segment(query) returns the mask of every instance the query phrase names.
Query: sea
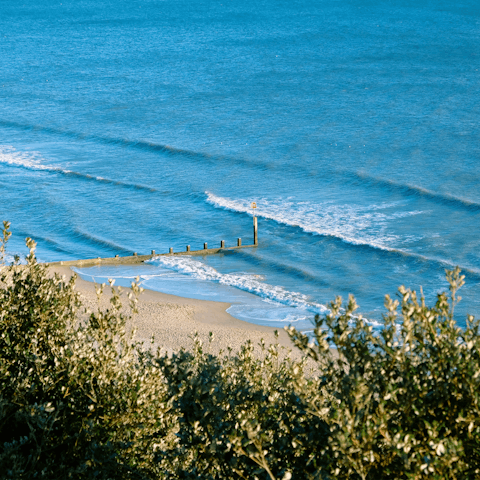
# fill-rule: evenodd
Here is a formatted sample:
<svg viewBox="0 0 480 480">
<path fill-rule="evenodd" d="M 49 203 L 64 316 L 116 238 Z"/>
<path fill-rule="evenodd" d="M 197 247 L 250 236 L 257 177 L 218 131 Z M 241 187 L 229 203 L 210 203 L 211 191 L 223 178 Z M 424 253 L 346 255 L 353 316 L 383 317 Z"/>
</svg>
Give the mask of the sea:
<svg viewBox="0 0 480 480">
<path fill-rule="evenodd" d="M 158 257 L 144 265 L 76 269 L 83 278 L 99 282 L 114 278 L 117 285 L 129 285 L 137 276 L 143 287 L 181 296 L 229 302 L 231 315 L 248 322 L 281 328 L 288 324 L 308 332 L 315 314 L 325 314 L 332 299 L 354 294 L 361 314 L 377 329 L 382 329 L 385 293 L 395 298 L 400 284 L 422 292 L 430 306 L 448 286 L 444 272 L 459 266 L 466 278 L 454 316 L 462 327 L 467 313 L 480 316 L 480 2 L 476 0 L 77 0 L 0 0 L 0 220 L 10 221 L 13 234 L 8 245 L 8 256 L 26 255 L 25 237 L 37 241 L 37 257 L 42 262 L 165 252 L 216 246 L 253 243 L 253 214 L 258 218 L 259 246 L 208 256 Z"/>
</svg>

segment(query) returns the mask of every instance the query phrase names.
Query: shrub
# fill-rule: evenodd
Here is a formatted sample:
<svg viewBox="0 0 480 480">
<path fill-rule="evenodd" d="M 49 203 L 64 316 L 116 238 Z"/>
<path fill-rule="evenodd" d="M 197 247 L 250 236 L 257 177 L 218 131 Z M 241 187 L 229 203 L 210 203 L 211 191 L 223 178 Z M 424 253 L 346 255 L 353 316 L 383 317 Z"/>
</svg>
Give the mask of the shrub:
<svg viewBox="0 0 480 480">
<path fill-rule="evenodd" d="M 160 451 L 157 459 L 169 471 L 168 478 L 192 478 L 213 479 L 236 478 L 266 478 L 289 477 L 292 473 L 298 478 L 304 478 L 307 473 L 315 474 L 316 469 L 316 452 L 325 447 L 328 436 L 328 427 L 322 419 L 309 414 L 304 397 L 309 387 L 303 382 L 305 365 L 285 359 L 279 360 L 279 346 L 263 347 L 260 360 L 254 356 L 253 346 L 248 342 L 236 356 L 215 357 L 205 352 L 197 338 L 193 354 L 183 351 L 171 358 L 164 357 L 156 360 L 167 381 L 169 402 L 178 421 L 177 442 L 172 448 Z"/>
<path fill-rule="evenodd" d="M 150 402 L 152 396 L 162 396 L 163 384 L 156 376 L 149 377 L 150 367 L 143 362 L 140 349 L 125 332 L 125 318 L 119 311 L 120 306 L 118 294 L 112 289 L 111 309 L 89 314 L 85 322 L 77 322 L 80 301 L 74 289 L 75 279 L 66 283 L 57 275 L 50 277 L 46 267 L 37 263 L 34 254 L 35 242 L 26 239 L 30 252 L 25 265 L 16 264 L 2 268 L 0 280 L 4 287 L 0 291 L 0 443 L 0 474 L 3 478 L 20 479 L 43 478 L 52 479 L 75 478 L 147 478 L 149 469 L 145 464 L 149 454 L 141 440 L 158 422 L 163 404 L 159 402 Z M 8 237 L 8 224 L 4 224 L 3 247 Z M 135 445 L 135 456 L 130 454 Z"/>
<path fill-rule="evenodd" d="M 342 313 L 340 298 L 331 304 L 331 313 L 324 318 L 315 317 L 315 342 L 311 344 L 305 335 L 290 328 L 289 332 L 295 344 L 310 357 L 323 363 L 319 387 L 332 395 L 328 402 L 324 396 L 308 398 L 311 411 L 328 423 L 330 430 L 325 466 L 335 478 L 387 479 L 408 478 L 463 479 L 480 477 L 480 357 L 479 323 L 469 315 L 466 328 L 462 330 L 456 325 L 453 316 L 457 290 L 464 284 L 458 268 L 447 272 L 450 289 L 450 300 L 445 293 L 439 294 L 435 307 L 427 308 L 423 294 L 419 299 L 414 291 L 400 287 L 401 313 L 397 313 L 399 302 L 386 296 L 385 306 L 388 312 L 384 317 L 385 327 L 376 335 L 360 316 L 355 318 L 353 313 L 357 307 L 352 297 Z M 338 348 L 339 357 L 335 358 L 329 349 L 331 343 Z"/>
<path fill-rule="evenodd" d="M 452 315 L 463 279 L 458 269 L 446 273 L 451 292 L 440 294 L 434 307 L 427 307 L 423 296 L 401 286 L 398 301 L 386 297 L 385 327 L 377 334 L 355 311 L 357 307 L 353 298 L 343 307 L 340 298 L 331 304 L 328 316 L 315 318 L 313 339 L 292 328 L 287 330 L 295 346 L 304 353 L 303 361 L 294 361 L 277 346 L 245 344 L 239 352 L 230 351 L 214 356 L 195 336 L 192 347 L 167 356 L 138 345 L 125 328 L 127 318 L 122 314 L 120 292 L 112 287 L 109 309 L 85 312 L 75 291 L 75 278 L 66 282 L 36 262 L 33 241 L 26 239 L 30 251 L 25 264 L 2 265 L 10 226 L 5 222 L 0 248 L 0 478 L 15 479 L 29 478 L 61 479 L 165 479 L 172 478 L 233 479 L 419 479 L 423 478 L 472 479 L 480 477 L 480 426 L 479 403 L 480 361 L 479 322 L 468 316 L 465 329 L 458 328 Z M 131 305 L 134 313 L 139 286 L 132 283 Z M 307 361 L 314 363 L 314 369 L 307 368 Z M 104 287 L 96 287 L 99 298 Z"/>
</svg>

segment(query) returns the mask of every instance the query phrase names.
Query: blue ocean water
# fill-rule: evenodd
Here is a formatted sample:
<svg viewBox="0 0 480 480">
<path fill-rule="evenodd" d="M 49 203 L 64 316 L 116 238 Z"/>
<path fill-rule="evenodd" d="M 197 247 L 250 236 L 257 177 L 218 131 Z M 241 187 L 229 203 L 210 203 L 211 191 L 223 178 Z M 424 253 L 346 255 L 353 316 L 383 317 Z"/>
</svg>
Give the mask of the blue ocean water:
<svg viewBox="0 0 480 480">
<path fill-rule="evenodd" d="M 115 277 L 122 284 L 139 274 L 145 287 L 181 295 L 235 302 L 230 313 L 251 322 L 279 326 L 290 323 L 308 330 L 313 313 L 322 312 L 335 295 L 355 294 L 364 316 L 381 326 L 384 294 L 394 295 L 399 284 L 422 289 L 430 303 L 446 286 L 444 269 L 460 265 L 467 279 L 457 313 L 461 325 L 467 312 L 480 316 L 480 83 L 480 4 L 475 0 L 456 2 L 436 1 L 312 0 L 137 0 L 1 1 L 0 6 L 0 217 L 13 223 L 9 253 L 25 253 L 24 240 L 28 235 L 38 241 L 38 258 L 45 261 L 156 252 L 218 245 L 222 239 L 233 246 L 238 236 L 246 243 L 252 243 L 252 200 L 258 205 L 260 247 L 220 256 L 158 259 L 146 266 L 81 270 L 87 278 Z"/>
</svg>

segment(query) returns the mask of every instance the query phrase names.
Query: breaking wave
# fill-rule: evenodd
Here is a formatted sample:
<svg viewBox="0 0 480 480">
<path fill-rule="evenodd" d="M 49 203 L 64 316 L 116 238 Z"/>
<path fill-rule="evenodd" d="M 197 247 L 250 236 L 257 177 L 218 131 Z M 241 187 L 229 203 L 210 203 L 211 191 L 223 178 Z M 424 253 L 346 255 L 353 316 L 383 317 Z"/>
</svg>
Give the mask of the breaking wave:
<svg viewBox="0 0 480 480">
<path fill-rule="evenodd" d="M 36 153 L 29 153 L 19 152 L 11 147 L 0 146 L 0 163 L 6 164 L 17 167 L 33 171 L 43 171 L 50 172 L 64 176 L 71 177 L 75 177 L 82 180 L 124 187 L 125 188 L 149 192 L 157 192 L 157 189 L 142 185 L 114 180 L 102 177 L 78 172 L 51 165 L 47 165 L 43 163 L 41 158 Z"/>
<path fill-rule="evenodd" d="M 200 280 L 215 282 L 224 285 L 231 286 L 258 296 L 267 301 L 275 302 L 284 305 L 303 309 L 315 313 L 325 313 L 328 309 L 323 305 L 309 301 L 307 296 L 301 293 L 288 291 L 281 287 L 267 284 L 259 281 L 258 276 L 240 273 L 230 274 L 222 274 L 215 269 L 199 261 L 193 259 L 187 256 L 178 257 L 170 256 L 158 256 L 147 263 L 162 266 L 180 273 L 189 275 Z"/>
<path fill-rule="evenodd" d="M 401 239 L 397 236 L 386 233 L 388 221 L 400 218 L 426 213 L 418 210 L 387 213 L 381 211 L 396 205 L 392 202 L 378 205 L 370 205 L 366 208 L 360 206 L 327 204 L 323 205 L 289 200 L 273 201 L 262 199 L 259 203 L 254 215 L 291 227 L 298 228 L 307 233 L 336 239 L 356 247 L 366 248 L 423 262 L 431 262 L 448 269 L 455 268 L 457 264 L 447 259 L 427 256 L 392 246 Z M 252 199 L 231 199 L 215 195 L 210 192 L 205 192 L 207 196 L 206 201 L 215 207 L 243 214 L 253 215 L 251 205 Z M 469 267 L 461 266 L 462 271 L 476 277 L 480 277 L 480 270 Z"/>
</svg>

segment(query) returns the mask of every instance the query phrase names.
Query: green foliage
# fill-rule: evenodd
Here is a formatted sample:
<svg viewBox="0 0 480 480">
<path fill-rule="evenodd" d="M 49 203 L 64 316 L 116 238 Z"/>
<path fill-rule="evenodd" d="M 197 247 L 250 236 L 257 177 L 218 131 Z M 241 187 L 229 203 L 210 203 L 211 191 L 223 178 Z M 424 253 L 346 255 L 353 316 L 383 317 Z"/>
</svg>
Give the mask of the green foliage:
<svg viewBox="0 0 480 480">
<path fill-rule="evenodd" d="M 295 472 L 300 479 L 308 472 L 314 473 L 316 469 L 315 452 L 324 447 L 329 432 L 325 422 L 308 414 L 307 405 L 302 398 L 308 388 L 297 390 L 295 386 L 302 383 L 305 367 L 303 363 L 294 363 L 287 359 L 279 361 L 279 350 L 277 346 L 266 347 L 261 345 L 261 359 L 255 358 L 252 344 L 247 343 L 236 356 L 215 357 L 204 352 L 200 341 L 196 338 L 194 353 L 183 351 L 171 358 L 164 357 L 156 360 L 167 380 L 169 402 L 178 421 L 176 433 L 177 441 L 172 447 L 159 452 L 158 459 L 169 473 L 168 477 L 213 479 L 228 478 L 266 478 L 265 471 L 272 478 L 277 478 L 272 471 L 281 477 Z"/>
<path fill-rule="evenodd" d="M 4 222 L 0 253 L 0 477 L 8 479 L 168 479 L 172 478 L 233 479 L 480 479 L 480 350 L 479 323 L 470 316 L 465 329 L 458 328 L 452 316 L 463 279 L 458 269 L 447 272 L 450 294 L 440 294 L 434 307 L 426 307 L 424 297 L 401 286 L 398 301 L 386 297 L 385 327 L 378 334 L 355 312 L 357 307 L 353 298 L 343 307 L 340 298 L 331 304 L 328 316 L 315 318 L 313 339 L 292 328 L 287 330 L 294 344 L 304 353 L 303 361 L 294 361 L 277 346 L 245 344 L 239 352 L 231 351 L 215 356 L 195 336 L 192 347 L 167 356 L 145 349 L 126 331 L 119 290 L 112 287 L 109 309 L 86 313 L 75 290 L 75 278 L 67 282 L 36 262 L 33 241 L 26 239 L 30 251 L 25 264 L 4 265 L 5 245 L 10 235 L 8 223 Z M 132 285 L 134 295 L 141 292 L 137 285 Z M 130 298 L 134 312 L 137 297 Z M 104 287 L 98 287 L 99 298 Z"/>
<path fill-rule="evenodd" d="M 85 323 L 76 320 L 80 304 L 73 279 L 67 283 L 57 275 L 50 277 L 46 267 L 37 263 L 34 254 L 34 241 L 26 239 L 30 252 L 25 266 L 16 264 L 2 269 L 0 279 L 3 287 L 0 294 L 0 476 L 11 479 L 34 478 L 58 479 L 69 478 L 149 478 L 146 462 L 149 454 L 148 449 L 137 437 L 155 429 L 163 404 L 149 401 L 153 395 L 162 397 L 163 383 L 154 376 L 147 384 L 144 380 L 152 369 L 143 362 L 138 347 L 125 332 L 125 319 L 121 314 L 118 294 L 112 289 L 111 309 L 89 314 Z M 4 225 L 4 240 L 8 238 L 8 225 Z M 133 444 L 137 447 L 133 456 L 131 450 Z"/>
<path fill-rule="evenodd" d="M 359 317 L 354 317 L 353 313 L 357 307 L 352 297 L 342 314 L 340 298 L 331 305 L 331 313 L 324 318 L 315 318 L 315 344 L 310 344 L 306 336 L 292 329 L 290 333 L 294 343 L 312 358 L 323 361 L 321 387 L 331 393 L 330 402 L 321 397 L 309 399 L 312 410 L 327 421 L 331 432 L 326 454 L 330 459 L 329 472 L 339 479 L 344 478 L 408 478 L 463 479 L 480 477 L 480 360 L 479 323 L 469 316 L 465 330 L 456 326 L 453 315 L 457 289 L 464 284 L 458 268 L 446 274 L 450 285 L 450 301 L 445 293 L 440 294 L 434 307 L 428 308 L 422 295 L 419 299 L 414 291 L 400 287 L 401 313 L 397 313 L 399 302 L 386 297 L 385 306 L 388 312 L 384 317 L 385 326 L 378 335 Z M 339 356 L 335 359 L 327 347 L 331 341 L 338 349 Z"/>
</svg>

